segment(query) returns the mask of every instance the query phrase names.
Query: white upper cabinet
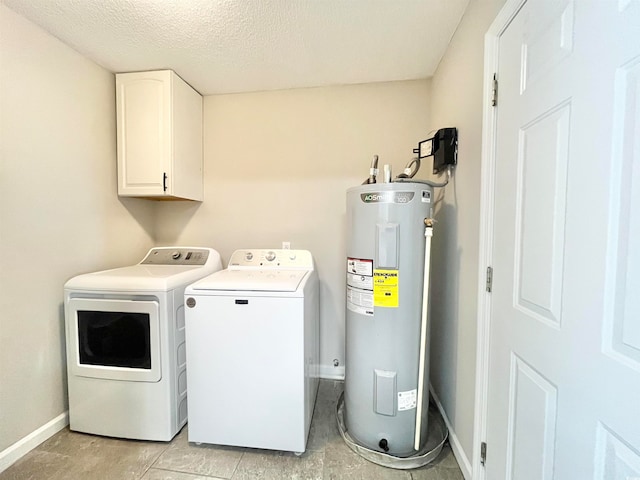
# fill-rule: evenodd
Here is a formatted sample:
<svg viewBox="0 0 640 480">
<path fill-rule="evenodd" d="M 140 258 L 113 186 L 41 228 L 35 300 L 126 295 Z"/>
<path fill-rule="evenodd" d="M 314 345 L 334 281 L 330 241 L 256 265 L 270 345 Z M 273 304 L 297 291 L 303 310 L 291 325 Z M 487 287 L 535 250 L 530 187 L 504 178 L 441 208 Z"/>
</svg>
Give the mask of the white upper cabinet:
<svg viewBox="0 0 640 480">
<path fill-rule="evenodd" d="M 161 200 L 189 199 L 203 201 L 203 137 L 202 96 L 170 70 L 116 74 L 118 183 L 118 194 L 122 196 L 143 197 Z"/>
</svg>

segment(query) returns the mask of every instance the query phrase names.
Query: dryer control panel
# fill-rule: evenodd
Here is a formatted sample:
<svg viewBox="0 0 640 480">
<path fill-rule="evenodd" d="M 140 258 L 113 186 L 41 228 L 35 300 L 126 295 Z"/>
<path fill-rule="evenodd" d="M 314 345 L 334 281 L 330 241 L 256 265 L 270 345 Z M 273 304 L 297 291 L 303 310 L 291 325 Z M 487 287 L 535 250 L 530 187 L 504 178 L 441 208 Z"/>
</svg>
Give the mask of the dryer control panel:
<svg viewBox="0 0 640 480">
<path fill-rule="evenodd" d="M 287 269 L 292 270 L 296 269 L 313 270 L 314 268 L 313 259 L 311 253 L 306 250 L 272 249 L 241 249 L 234 252 L 229 261 L 229 269 L 257 268 L 258 269 Z"/>
<path fill-rule="evenodd" d="M 151 249 L 144 259 L 140 264 L 165 265 L 185 265 L 198 266 L 205 265 L 210 253 L 208 249 L 181 247 L 161 247 Z"/>
</svg>

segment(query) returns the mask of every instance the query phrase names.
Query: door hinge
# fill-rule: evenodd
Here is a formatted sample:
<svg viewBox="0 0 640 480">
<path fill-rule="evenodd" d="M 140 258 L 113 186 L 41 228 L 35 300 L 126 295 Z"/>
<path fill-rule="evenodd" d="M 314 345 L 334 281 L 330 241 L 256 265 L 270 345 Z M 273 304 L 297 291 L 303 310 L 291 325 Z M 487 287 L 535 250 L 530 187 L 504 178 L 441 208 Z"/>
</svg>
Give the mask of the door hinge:
<svg viewBox="0 0 640 480">
<path fill-rule="evenodd" d="M 163 172 L 163 191 L 166 192 L 167 190 L 167 176 L 166 172 Z"/>
<path fill-rule="evenodd" d="M 486 271 L 486 291 L 491 293 L 492 289 L 493 269 L 490 265 Z"/>
<path fill-rule="evenodd" d="M 495 107 L 496 105 L 497 107 L 498 93 L 498 84 L 497 75 L 495 72 L 493 76 L 492 89 L 492 96 L 491 105 Z"/>
<path fill-rule="evenodd" d="M 486 442 L 482 442 L 481 445 L 480 457 L 481 465 L 484 466 L 486 462 L 487 445 Z"/>
</svg>

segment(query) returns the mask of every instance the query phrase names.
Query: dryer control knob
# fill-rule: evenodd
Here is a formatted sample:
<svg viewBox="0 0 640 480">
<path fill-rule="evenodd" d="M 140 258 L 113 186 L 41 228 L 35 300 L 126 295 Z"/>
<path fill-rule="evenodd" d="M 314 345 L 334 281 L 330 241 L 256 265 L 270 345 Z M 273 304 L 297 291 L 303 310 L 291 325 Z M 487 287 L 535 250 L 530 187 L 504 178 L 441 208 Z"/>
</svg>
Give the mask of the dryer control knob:
<svg viewBox="0 0 640 480">
<path fill-rule="evenodd" d="M 247 261 L 251 261 L 253 258 L 253 254 L 251 252 L 247 252 L 245 256 L 245 258 Z"/>
<path fill-rule="evenodd" d="M 265 258 L 266 260 L 270 262 L 274 260 L 276 257 L 276 256 L 275 252 L 271 251 L 270 251 L 266 253 Z"/>
<path fill-rule="evenodd" d="M 172 253 L 172 258 L 175 260 L 179 259 L 181 257 L 181 253 L 178 251 L 176 251 Z"/>
</svg>

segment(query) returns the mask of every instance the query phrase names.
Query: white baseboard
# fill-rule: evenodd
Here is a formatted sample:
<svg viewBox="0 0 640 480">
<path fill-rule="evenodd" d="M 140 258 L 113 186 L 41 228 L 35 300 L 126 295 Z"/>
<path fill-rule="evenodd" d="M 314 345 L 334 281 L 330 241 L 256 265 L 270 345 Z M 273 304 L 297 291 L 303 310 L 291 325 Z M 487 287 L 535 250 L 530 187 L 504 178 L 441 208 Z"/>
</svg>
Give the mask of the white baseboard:
<svg viewBox="0 0 640 480">
<path fill-rule="evenodd" d="M 472 469 L 471 464 L 462 447 L 439 399 L 435 393 L 431 384 L 429 389 L 433 399 L 445 422 L 448 432 L 449 442 L 455 457 L 459 465 L 465 480 L 472 480 Z"/>
<path fill-rule="evenodd" d="M 23 456 L 43 442 L 64 428 L 69 424 L 68 411 L 64 412 L 47 423 L 16 442 L 1 452 L 0 453 L 0 472 L 2 472 Z"/>
<path fill-rule="evenodd" d="M 345 376 L 345 367 L 341 366 L 335 367 L 331 365 L 319 365 L 319 374 L 320 378 L 324 379 L 339 380 L 344 380 Z"/>
</svg>

